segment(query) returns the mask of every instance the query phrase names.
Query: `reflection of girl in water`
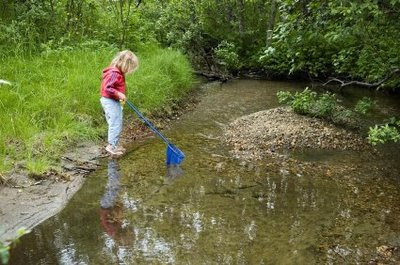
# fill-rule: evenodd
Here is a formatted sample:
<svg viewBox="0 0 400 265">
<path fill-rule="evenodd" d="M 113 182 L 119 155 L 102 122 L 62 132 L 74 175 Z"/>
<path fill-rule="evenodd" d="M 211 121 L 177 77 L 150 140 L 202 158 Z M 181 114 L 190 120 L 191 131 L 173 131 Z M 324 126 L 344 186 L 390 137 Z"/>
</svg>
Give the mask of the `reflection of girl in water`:
<svg viewBox="0 0 400 265">
<path fill-rule="evenodd" d="M 130 247 L 133 243 L 133 239 L 134 237 L 132 228 L 129 228 L 124 217 L 124 206 L 118 196 L 121 189 L 120 181 L 121 177 L 121 172 L 117 160 L 109 160 L 108 167 L 108 182 L 104 193 L 100 201 L 100 222 L 103 229 L 108 236 L 105 242 L 105 246 L 110 250 L 110 254 L 118 259 L 118 264 L 125 264 L 126 254 L 123 250 Z M 110 245 L 110 239 L 112 243 Z"/>
<path fill-rule="evenodd" d="M 116 160 L 109 160 L 108 167 L 108 181 L 106 189 L 104 194 L 100 202 L 101 207 L 100 212 L 100 217 L 101 225 L 105 231 L 108 235 L 114 238 L 122 229 L 123 213 L 123 207 L 122 203 L 117 200 L 118 194 L 120 190 L 120 169 L 118 164 Z"/>
<path fill-rule="evenodd" d="M 100 202 L 101 207 L 105 209 L 110 208 L 112 208 L 116 200 L 118 193 L 120 190 L 120 169 L 118 164 L 116 160 L 112 159 L 114 160 L 109 160 L 108 167 L 108 181 L 107 185 L 106 190 Z"/>
</svg>

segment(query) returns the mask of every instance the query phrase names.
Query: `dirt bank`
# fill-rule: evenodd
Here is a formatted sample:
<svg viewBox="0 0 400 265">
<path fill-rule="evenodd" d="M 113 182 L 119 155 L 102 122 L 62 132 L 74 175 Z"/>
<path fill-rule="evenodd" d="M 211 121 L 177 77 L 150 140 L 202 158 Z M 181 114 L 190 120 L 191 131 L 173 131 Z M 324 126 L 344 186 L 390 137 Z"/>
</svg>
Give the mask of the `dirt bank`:
<svg viewBox="0 0 400 265">
<path fill-rule="evenodd" d="M 61 160 L 61 165 L 64 172 L 48 172 L 46 176 L 36 176 L 36 179 L 29 178 L 27 172 L 22 169 L 17 168 L 11 173 L 6 185 L 0 188 L 0 199 L 1 203 L 0 212 L 0 222 L 1 226 L 0 241 L 6 241 L 15 237 L 17 230 L 22 227 L 30 229 L 43 221 L 59 212 L 73 195 L 82 185 L 84 181 L 84 177 L 92 171 L 99 165 L 98 160 L 101 155 L 100 147 L 92 143 L 87 142 L 79 146 L 72 152 L 66 153 Z"/>
<path fill-rule="evenodd" d="M 279 156 L 279 151 L 283 149 L 302 149 L 307 148 L 320 149 L 359 150 L 369 149 L 368 143 L 359 135 L 353 132 L 340 128 L 316 118 L 312 118 L 296 114 L 286 107 L 277 108 L 258 112 L 239 118 L 227 126 L 225 133 L 224 138 L 227 143 L 233 147 L 232 152 L 234 156 L 244 159 L 259 159 L 266 155 L 270 155 Z"/>
</svg>

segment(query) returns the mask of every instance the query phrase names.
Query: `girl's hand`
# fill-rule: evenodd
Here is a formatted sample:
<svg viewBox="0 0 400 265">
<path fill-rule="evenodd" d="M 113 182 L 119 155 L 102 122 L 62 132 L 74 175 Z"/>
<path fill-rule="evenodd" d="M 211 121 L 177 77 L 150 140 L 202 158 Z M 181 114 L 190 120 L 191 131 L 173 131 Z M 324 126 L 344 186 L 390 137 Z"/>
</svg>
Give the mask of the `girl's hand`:
<svg viewBox="0 0 400 265">
<path fill-rule="evenodd" d="M 122 92 L 117 92 L 117 97 L 118 97 L 120 101 L 126 101 L 126 97 L 125 94 L 121 93 Z"/>
</svg>

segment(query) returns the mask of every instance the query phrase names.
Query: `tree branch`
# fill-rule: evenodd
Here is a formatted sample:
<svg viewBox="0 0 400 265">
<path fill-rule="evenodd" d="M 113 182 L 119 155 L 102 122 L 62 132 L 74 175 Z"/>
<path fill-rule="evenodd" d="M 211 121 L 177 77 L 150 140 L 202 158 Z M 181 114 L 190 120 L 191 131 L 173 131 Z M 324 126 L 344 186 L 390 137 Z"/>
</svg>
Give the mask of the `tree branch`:
<svg viewBox="0 0 400 265">
<path fill-rule="evenodd" d="M 394 74 L 399 73 L 400 73 L 400 69 L 398 68 L 396 68 L 383 79 L 381 81 L 374 83 L 370 83 L 358 81 L 352 81 L 346 82 L 336 78 L 333 78 L 329 80 L 325 83 L 324 82 L 323 87 L 332 82 L 337 82 L 341 84 L 340 87 L 346 87 L 344 86 L 354 85 L 367 87 L 372 88 L 376 88 L 378 87 L 392 77 Z"/>
</svg>

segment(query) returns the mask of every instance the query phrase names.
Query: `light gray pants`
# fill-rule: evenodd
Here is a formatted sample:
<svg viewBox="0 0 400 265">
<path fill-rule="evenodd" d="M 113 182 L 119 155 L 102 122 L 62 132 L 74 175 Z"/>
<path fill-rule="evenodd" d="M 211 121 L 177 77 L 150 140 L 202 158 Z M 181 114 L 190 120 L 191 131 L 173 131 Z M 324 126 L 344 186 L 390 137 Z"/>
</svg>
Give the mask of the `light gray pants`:
<svg viewBox="0 0 400 265">
<path fill-rule="evenodd" d="M 114 147 L 118 145 L 120 134 L 122 130 L 123 114 L 123 110 L 121 105 L 118 101 L 111 99 L 103 97 L 101 97 L 100 101 L 103 108 L 108 125 L 108 143 Z"/>
</svg>

